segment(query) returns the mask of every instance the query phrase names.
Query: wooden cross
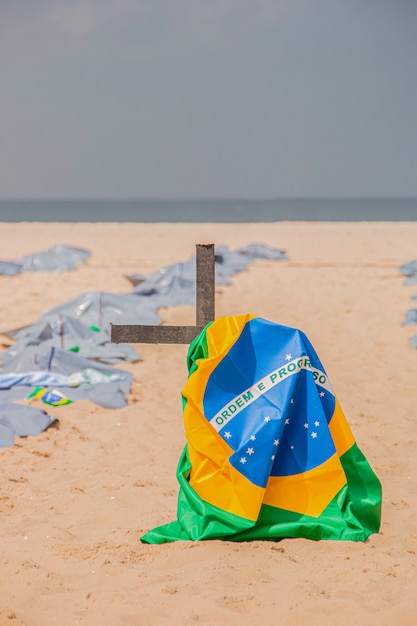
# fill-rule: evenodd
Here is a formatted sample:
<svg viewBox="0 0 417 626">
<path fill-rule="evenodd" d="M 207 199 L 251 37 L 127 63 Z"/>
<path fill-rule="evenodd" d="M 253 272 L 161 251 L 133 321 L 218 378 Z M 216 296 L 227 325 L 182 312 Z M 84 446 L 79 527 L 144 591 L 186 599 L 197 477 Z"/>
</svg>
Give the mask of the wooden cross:
<svg viewBox="0 0 417 626">
<path fill-rule="evenodd" d="M 115 343 L 170 343 L 174 344 L 185 343 L 190 343 L 205 326 L 215 318 L 215 265 L 214 244 L 196 244 L 196 326 L 163 326 L 141 325 L 111 325 L 111 341 Z"/>
</svg>

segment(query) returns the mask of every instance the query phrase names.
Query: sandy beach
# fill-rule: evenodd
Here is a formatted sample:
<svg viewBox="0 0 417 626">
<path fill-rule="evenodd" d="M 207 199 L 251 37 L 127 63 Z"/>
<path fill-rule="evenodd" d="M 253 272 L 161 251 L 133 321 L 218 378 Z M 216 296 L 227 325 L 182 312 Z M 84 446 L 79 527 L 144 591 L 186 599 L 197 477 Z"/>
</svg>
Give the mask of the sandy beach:
<svg viewBox="0 0 417 626">
<path fill-rule="evenodd" d="M 417 354 L 408 341 L 417 328 L 401 325 L 417 287 L 406 286 L 398 266 L 417 257 L 417 223 L 330 223 L 284 222 L 269 224 L 0 224 L 0 259 L 9 261 L 60 243 L 90 249 L 91 257 L 74 271 L 27 273 L 12 277 L 0 276 L 0 331 L 34 323 L 44 311 L 88 290 L 130 293 L 132 286 L 124 275 L 151 272 L 171 263 L 190 259 L 198 242 L 226 245 L 232 250 L 249 243 L 260 243 L 287 251 L 288 261 L 259 260 L 232 278 L 232 285 L 216 287 L 216 316 L 251 313 L 304 331 L 319 354 L 337 394 L 357 442 L 383 485 L 382 530 L 363 543 L 286 539 L 279 542 L 180 542 L 158 546 L 140 544 L 140 536 L 150 529 L 175 519 L 178 488 L 174 473 L 185 442 L 180 394 L 187 377 L 186 345 L 137 345 L 142 361 L 118 366 L 133 373 L 135 382 L 124 409 L 104 409 L 86 400 L 47 410 L 60 421 L 37 437 L 16 438 L 14 446 L 0 450 L 2 477 L 0 500 L 1 555 L 0 626 L 82 626 L 223 625 L 285 624 L 384 626 L 416 624 L 417 468 L 415 441 L 417 414 Z M 195 308 L 186 306 L 160 309 L 165 324 L 195 324 Z M 0 352 L 12 342 L 0 334 Z"/>
</svg>

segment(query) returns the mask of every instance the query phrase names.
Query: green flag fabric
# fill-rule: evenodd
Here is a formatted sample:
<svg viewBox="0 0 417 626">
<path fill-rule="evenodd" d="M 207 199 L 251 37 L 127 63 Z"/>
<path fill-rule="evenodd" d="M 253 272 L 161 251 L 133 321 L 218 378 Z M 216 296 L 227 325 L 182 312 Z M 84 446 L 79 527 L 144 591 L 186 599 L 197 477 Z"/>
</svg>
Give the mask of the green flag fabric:
<svg viewBox="0 0 417 626">
<path fill-rule="evenodd" d="M 187 358 L 189 377 L 182 391 L 186 443 L 177 468 L 179 487 L 177 520 L 149 531 L 140 538 L 142 542 L 156 544 L 180 540 L 220 539 L 233 541 L 270 540 L 292 537 L 318 539 L 364 541 L 379 530 L 382 498 L 380 482 L 357 445 L 322 364 L 307 337 L 299 330 L 279 325 L 251 315 L 222 317 L 206 326 L 190 346 Z"/>
</svg>

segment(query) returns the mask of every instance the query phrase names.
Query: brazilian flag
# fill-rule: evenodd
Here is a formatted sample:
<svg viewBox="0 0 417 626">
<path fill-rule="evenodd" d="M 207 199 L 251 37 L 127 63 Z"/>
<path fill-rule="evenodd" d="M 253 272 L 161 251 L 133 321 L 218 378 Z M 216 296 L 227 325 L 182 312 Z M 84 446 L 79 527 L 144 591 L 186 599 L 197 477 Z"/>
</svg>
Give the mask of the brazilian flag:
<svg viewBox="0 0 417 626">
<path fill-rule="evenodd" d="M 142 542 L 155 544 L 180 540 L 224 539 L 233 541 L 270 540 L 293 537 L 318 539 L 364 541 L 379 530 L 381 511 L 381 485 L 355 441 L 325 370 L 313 347 L 303 332 L 250 315 L 222 317 L 206 326 L 190 345 L 187 360 L 190 375 L 183 389 L 184 424 L 187 442 L 178 465 L 177 476 L 180 486 L 176 521 L 149 531 L 141 538 Z"/>
<path fill-rule="evenodd" d="M 45 388 L 40 387 L 36 387 L 31 393 L 27 399 L 36 398 L 48 404 L 54 406 L 66 405 L 72 403 L 72 401 L 64 396 L 57 390 L 53 390 L 51 391 Z"/>
</svg>

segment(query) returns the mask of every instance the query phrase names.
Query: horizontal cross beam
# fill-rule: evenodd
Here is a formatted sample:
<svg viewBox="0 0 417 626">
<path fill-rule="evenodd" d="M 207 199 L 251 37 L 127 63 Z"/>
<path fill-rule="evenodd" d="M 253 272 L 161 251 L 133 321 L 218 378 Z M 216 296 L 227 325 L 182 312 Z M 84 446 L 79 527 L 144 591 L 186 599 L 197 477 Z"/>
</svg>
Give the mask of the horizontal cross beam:
<svg viewBox="0 0 417 626">
<path fill-rule="evenodd" d="M 163 326 L 141 325 L 112 325 L 111 330 L 111 341 L 115 343 L 132 343 L 171 344 L 190 343 L 205 326 Z"/>
<path fill-rule="evenodd" d="M 189 344 L 209 322 L 214 320 L 215 314 L 215 263 L 214 244 L 196 244 L 196 326 L 163 326 L 141 325 L 111 325 L 111 341 L 115 343 L 150 343 L 154 344 L 163 343 L 177 344 L 182 343 Z"/>
</svg>

